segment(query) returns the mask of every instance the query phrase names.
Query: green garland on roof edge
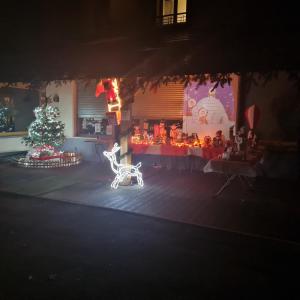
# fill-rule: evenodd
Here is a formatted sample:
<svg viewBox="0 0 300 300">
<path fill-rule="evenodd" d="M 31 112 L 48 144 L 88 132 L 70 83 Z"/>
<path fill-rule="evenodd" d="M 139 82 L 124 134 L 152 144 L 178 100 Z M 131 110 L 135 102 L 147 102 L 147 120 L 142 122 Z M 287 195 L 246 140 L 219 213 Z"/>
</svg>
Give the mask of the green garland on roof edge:
<svg viewBox="0 0 300 300">
<path fill-rule="evenodd" d="M 248 89 L 252 84 L 257 85 L 261 83 L 264 86 L 273 79 L 278 78 L 280 71 L 266 71 L 268 72 L 259 71 L 257 72 L 248 72 L 242 73 L 238 72 L 226 73 L 209 73 L 211 74 L 202 73 L 191 75 L 171 75 L 151 76 L 129 77 L 125 77 L 121 80 L 120 91 L 121 96 L 124 100 L 125 106 L 133 101 L 133 95 L 139 90 L 145 91 L 146 89 L 150 89 L 152 91 L 156 91 L 161 86 L 176 82 L 184 84 L 185 88 L 190 82 L 196 82 L 200 85 L 205 85 L 209 82 L 215 83 L 213 88 L 222 87 L 226 84 L 231 84 L 233 74 L 241 76 L 247 84 Z M 73 76 L 65 77 L 61 80 L 43 80 L 45 81 L 34 80 L 28 83 L 28 87 L 34 89 L 43 89 L 50 83 L 54 82 L 56 86 L 60 86 L 70 82 L 73 80 L 79 80 L 83 81 L 87 87 L 94 79 L 99 80 L 110 76 L 102 76 L 91 74 L 88 76 Z M 286 71 L 288 75 L 289 80 L 295 84 L 300 92 L 300 71 Z M 13 87 L 18 83 L 6 83 L 5 87 Z"/>
</svg>

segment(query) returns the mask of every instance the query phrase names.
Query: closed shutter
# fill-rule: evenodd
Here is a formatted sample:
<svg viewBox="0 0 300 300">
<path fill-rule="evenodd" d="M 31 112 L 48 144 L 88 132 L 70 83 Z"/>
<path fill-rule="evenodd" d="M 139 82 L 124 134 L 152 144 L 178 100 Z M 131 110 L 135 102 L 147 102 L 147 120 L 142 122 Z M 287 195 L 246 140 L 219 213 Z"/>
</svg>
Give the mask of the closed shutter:
<svg viewBox="0 0 300 300">
<path fill-rule="evenodd" d="M 97 99 L 95 96 L 96 84 L 96 80 L 92 80 L 87 86 L 83 81 L 78 81 L 78 92 L 77 90 L 78 98 L 78 118 L 92 118 L 101 119 L 106 117 L 107 107 L 107 102 L 104 94 L 100 95 Z"/>
<path fill-rule="evenodd" d="M 170 83 L 167 85 L 163 85 L 154 92 L 146 90 L 144 94 L 142 91 L 138 91 L 135 97 L 132 109 L 133 116 L 134 118 L 157 119 L 168 119 L 172 120 L 177 119 L 182 119 L 183 113 L 184 88 L 183 84 L 177 83 Z"/>
</svg>

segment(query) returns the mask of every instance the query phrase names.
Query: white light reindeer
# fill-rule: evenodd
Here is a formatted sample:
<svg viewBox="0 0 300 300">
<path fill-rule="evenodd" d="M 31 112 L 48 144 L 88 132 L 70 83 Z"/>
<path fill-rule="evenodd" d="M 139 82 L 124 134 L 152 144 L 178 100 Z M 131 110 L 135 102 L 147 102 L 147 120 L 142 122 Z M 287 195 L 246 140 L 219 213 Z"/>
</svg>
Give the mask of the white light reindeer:
<svg viewBox="0 0 300 300">
<path fill-rule="evenodd" d="M 143 187 L 144 183 L 143 184 L 142 173 L 138 170 L 141 166 L 141 162 L 134 166 L 133 165 L 129 165 L 121 164 L 117 162 L 115 153 L 119 151 L 121 149 L 120 148 L 116 142 L 113 147 L 111 152 L 105 151 L 102 153 L 109 159 L 111 166 L 112 170 L 116 175 L 116 176 L 111 185 L 112 188 L 117 189 L 120 182 L 121 182 L 128 176 L 133 176 L 137 178 L 138 184 L 139 186 Z"/>
</svg>

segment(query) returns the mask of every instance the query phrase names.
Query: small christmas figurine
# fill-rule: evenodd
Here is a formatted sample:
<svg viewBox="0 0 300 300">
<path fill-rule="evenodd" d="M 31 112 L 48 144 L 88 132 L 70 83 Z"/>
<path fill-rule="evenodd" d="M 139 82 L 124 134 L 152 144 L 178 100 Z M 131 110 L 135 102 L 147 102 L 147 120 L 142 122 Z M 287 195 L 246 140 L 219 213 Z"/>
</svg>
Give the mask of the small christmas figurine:
<svg viewBox="0 0 300 300">
<path fill-rule="evenodd" d="M 197 133 L 192 133 L 192 140 L 193 146 L 201 146 L 199 138 Z"/>
<path fill-rule="evenodd" d="M 221 159 L 229 160 L 231 157 L 233 150 L 232 146 L 230 141 L 228 141 L 225 146 L 224 152 L 221 157 L 223 158 Z"/>
<path fill-rule="evenodd" d="M 188 142 L 188 134 L 186 133 L 182 133 L 182 139 L 183 143 L 187 144 Z"/>
<path fill-rule="evenodd" d="M 245 132 L 245 128 L 243 127 L 241 127 L 239 131 L 236 133 L 235 138 L 235 144 L 237 155 L 241 159 L 246 159 L 246 145 Z"/>
<path fill-rule="evenodd" d="M 134 128 L 134 136 L 140 136 L 141 132 L 140 131 L 140 127 L 137 125 L 135 125 Z"/>
<path fill-rule="evenodd" d="M 140 127 L 138 125 L 134 125 L 133 128 L 132 142 L 135 143 L 139 143 L 141 139 L 141 134 Z"/>
<path fill-rule="evenodd" d="M 176 139 L 177 141 L 178 132 L 177 125 L 175 124 L 173 124 L 169 127 L 171 128 L 170 131 L 170 138 L 173 143 Z"/>
<path fill-rule="evenodd" d="M 223 134 L 222 135 L 222 130 L 218 130 L 216 133 L 216 135 L 213 139 L 213 146 L 216 147 L 223 147 L 225 143 L 225 138 Z"/>
<path fill-rule="evenodd" d="M 183 139 L 182 136 L 183 135 L 182 130 L 183 129 L 179 128 L 177 130 L 178 132 L 176 141 L 180 143 L 181 143 Z"/>
<path fill-rule="evenodd" d="M 205 148 L 209 148 L 213 145 L 211 145 L 212 140 L 210 136 L 205 136 L 204 139 L 204 143 L 203 147 Z"/>
<path fill-rule="evenodd" d="M 250 147 L 252 149 L 256 147 L 257 142 L 257 138 L 256 134 L 255 134 L 253 129 L 250 129 L 247 136 L 247 141 L 248 147 Z"/>
<path fill-rule="evenodd" d="M 143 138 L 145 142 L 147 142 L 149 138 L 148 131 L 144 129 L 143 132 Z"/>
<path fill-rule="evenodd" d="M 243 127 L 242 126 L 238 132 L 237 132 L 235 136 L 235 140 L 237 151 L 238 152 L 242 151 L 243 149 L 244 151 L 245 137 L 245 128 Z"/>
<path fill-rule="evenodd" d="M 154 134 L 154 139 L 157 140 L 159 139 L 160 133 L 160 129 L 159 124 L 154 124 L 153 128 Z"/>
<path fill-rule="evenodd" d="M 163 121 L 161 121 L 159 125 L 159 136 L 160 142 L 164 142 L 163 143 L 166 141 L 167 133 L 166 129 L 165 128 L 165 122 Z"/>
</svg>

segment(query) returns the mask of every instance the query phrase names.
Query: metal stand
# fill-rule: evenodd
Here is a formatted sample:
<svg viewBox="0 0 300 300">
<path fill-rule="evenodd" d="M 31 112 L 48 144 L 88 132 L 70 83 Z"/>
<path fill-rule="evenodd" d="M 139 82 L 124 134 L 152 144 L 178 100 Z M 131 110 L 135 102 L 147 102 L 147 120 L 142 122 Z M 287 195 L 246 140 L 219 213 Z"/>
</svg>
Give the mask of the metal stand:
<svg viewBox="0 0 300 300">
<path fill-rule="evenodd" d="M 253 185 L 252 184 L 246 176 L 239 175 L 233 174 L 231 176 L 227 177 L 227 179 L 226 181 L 220 189 L 214 195 L 214 197 L 218 197 L 225 189 L 226 188 L 232 183 L 235 178 L 239 178 L 239 179 L 243 185 L 245 184 L 248 188 L 253 189 Z"/>
<path fill-rule="evenodd" d="M 223 185 L 218 191 L 218 192 L 214 194 L 214 197 L 218 197 L 223 191 L 224 189 L 228 187 L 237 176 L 237 175 L 234 174 L 232 175 L 229 177 L 228 177 L 226 181 Z"/>
</svg>

